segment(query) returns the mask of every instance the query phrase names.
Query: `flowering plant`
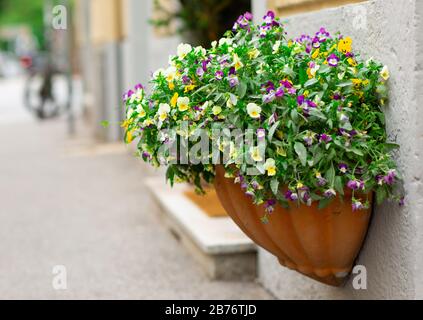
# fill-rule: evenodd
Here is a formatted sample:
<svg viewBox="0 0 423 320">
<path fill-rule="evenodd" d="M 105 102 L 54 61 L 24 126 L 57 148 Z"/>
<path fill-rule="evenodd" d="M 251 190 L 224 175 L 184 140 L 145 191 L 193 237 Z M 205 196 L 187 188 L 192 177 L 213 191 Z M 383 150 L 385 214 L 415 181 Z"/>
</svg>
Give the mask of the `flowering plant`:
<svg viewBox="0 0 423 320">
<path fill-rule="evenodd" d="M 310 205 L 317 200 L 321 209 L 336 197 L 352 192 L 353 210 L 365 209 L 369 204 L 369 194 L 375 190 L 378 203 L 387 198 L 401 200 L 395 193 L 395 187 L 400 179 L 390 152 L 399 146 L 387 141 L 383 108 L 387 100 L 388 68 L 373 59 L 365 61 L 352 49 L 352 39 L 338 34 L 331 36 L 323 27 L 313 36 L 303 35 L 296 39 L 287 39 L 283 24 L 269 11 L 262 24 L 254 26 L 250 12 L 240 16 L 231 31 L 207 50 L 201 47 L 192 48 L 188 43 L 179 45 L 176 56 L 170 56 L 168 68 L 157 70 L 152 77 L 152 90 L 149 95 L 141 85 L 125 94 L 127 118 L 123 125 L 128 143 L 138 137 L 139 156 L 156 166 L 168 165 L 167 177 L 172 184 L 176 181 L 190 181 L 202 191 L 201 180 L 212 182 L 215 172 L 215 165 L 225 165 L 226 177 L 234 179 L 256 204 L 265 204 L 269 214 L 277 202 L 286 207 L 291 203 Z M 198 152 L 196 145 L 200 136 L 206 143 L 207 153 L 197 157 L 197 161 L 182 161 Z M 179 143 L 177 149 L 165 148 L 175 142 Z M 227 150 L 225 161 L 218 157 Z"/>
</svg>

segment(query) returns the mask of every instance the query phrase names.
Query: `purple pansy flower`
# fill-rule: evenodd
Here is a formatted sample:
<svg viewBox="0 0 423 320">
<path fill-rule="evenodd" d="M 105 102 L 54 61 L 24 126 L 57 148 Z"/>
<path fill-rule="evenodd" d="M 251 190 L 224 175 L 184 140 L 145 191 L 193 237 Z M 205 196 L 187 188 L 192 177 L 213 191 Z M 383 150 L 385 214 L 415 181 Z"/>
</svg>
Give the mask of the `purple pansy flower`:
<svg viewBox="0 0 423 320">
<path fill-rule="evenodd" d="M 264 22 L 267 24 L 272 24 L 275 18 L 275 13 L 272 11 L 268 11 L 264 17 L 263 18 Z"/>
<path fill-rule="evenodd" d="M 254 190 L 258 190 L 260 188 L 260 184 L 256 181 L 255 180 L 251 182 L 251 185 Z"/>
<path fill-rule="evenodd" d="M 186 75 L 183 75 L 182 77 L 182 81 L 184 85 L 187 85 L 191 83 L 191 79 Z"/>
<path fill-rule="evenodd" d="M 199 78 L 203 77 L 203 76 L 205 72 L 203 68 L 202 67 L 198 67 L 196 71 L 197 76 L 201 77 Z"/>
<path fill-rule="evenodd" d="M 314 37 L 312 41 L 312 47 L 316 49 L 319 48 L 320 48 L 320 43 L 319 38 L 315 37 Z"/>
<path fill-rule="evenodd" d="M 332 53 L 327 59 L 328 65 L 332 67 L 334 67 L 338 66 L 339 60 L 340 60 L 338 56 L 336 54 Z"/>
<path fill-rule="evenodd" d="M 323 193 L 324 198 L 325 197 L 326 198 L 330 198 L 336 196 L 336 193 L 334 189 L 329 189 L 327 190 Z"/>
<path fill-rule="evenodd" d="M 327 184 L 327 180 L 324 178 L 320 176 L 317 178 L 317 185 L 321 187 Z"/>
<path fill-rule="evenodd" d="M 263 25 L 265 26 L 261 26 L 260 29 L 260 37 L 262 37 L 262 38 L 266 36 L 269 30 L 270 32 L 271 28 L 269 25 Z"/>
<path fill-rule="evenodd" d="M 145 160 L 149 160 L 151 159 L 151 155 L 147 152 L 145 150 L 142 154 L 142 158 Z"/>
<path fill-rule="evenodd" d="M 247 12 L 243 15 L 239 16 L 239 17 L 233 27 L 233 29 L 235 32 L 238 28 L 250 30 L 250 25 L 248 24 L 252 21 L 253 15 L 249 12 Z"/>
<path fill-rule="evenodd" d="M 140 83 L 136 85 L 135 86 L 135 90 L 140 90 L 144 89 L 143 85 Z"/>
<path fill-rule="evenodd" d="M 282 85 L 281 87 L 280 87 L 276 90 L 275 95 L 277 98 L 281 98 L 283 97 L 285 93 L 284 88 Z"/>
<path fill-rule="evenodd" d="M 274 211 L 274 207 L 276 204 L 277 203 L 276 200 L 272 199 L 268 199 L 270 200 L 267 200 L 265 204 L 264 203 L 265 209 L 268 213 L 272 213 Z"/>
<path fill-rule="evenodd" d="M 266 130 L 262 128 L 259 128 L 257 131 L 257 137 L 259 141 L 263 140 L 265 138 L 266 134 Z"/>
<path fill-rule="evenodd" d="M 229 78 L 229 84 L 231 88 L 237 86 L 239 84 L 239 80 L 237 76 L 233 75 L 230 75 Z"/>
<path fill-rule="evenodd" d="M 343 173 L 346 173 L 348 169 L 348 165 L 344 163 L 340 163 L 338 166 L 339 170 Z"/>
<path fill-rule="evenodd" d="M 394 184 L 396 175 L 395 170 L 390 170 L 387 175 L 383 178 L 384 182 L 388 185 L 392 185 Z"/>
<path fill-rule="evenodd" d="M 399 206 L 404 206 L 405 204 L 405 197 L 401 197 L 399 201 Z"/>
<path fill-rule="evenodd" d="M 319 139 L 321 143 L 322 142 L 323 142 L 327 143 L 331 141 L 332 141 L 332 137 L 329 135 L 325 134 L 321 134 Z"/>
<path fill-rule="evenodd" d="M 352 210 L 355 211 L 361 210 L 365 209 L 365 206 L 359 201 L 354 199 L 352 205 Z"/>
<path fill-rule="evenodd" d="M 264 101 L 262 102 L 266 104 L 271 102 L 275 100 L 276 96 L 275 97 L 275 93 L 274 91 L 270 91 L 269 93 L 264 95 L 262 100 Z"/>
<path fill-rule="evenodd" d="M 347 182 L 347 187 L 353 190 L 364 189 L 365 185 L 363 181 L 361 180 L 351 180 Z"/>
<path fill-rule="evenodd" d="M 326 31 L 326 29 L 322 27 L 316 34 L 316 36 L 319 40 L 321 42 L 325 42 L 329 37 L 330 39 L 330 33 Z"/>
<path fill-rule="evenodd" d="M 215 78 L 218 80 L 222 80 L 224 75 L 223 71 L 219 70 L 215 72 Z"/>
<path fill-rule="evenodd" d="M 298 200 L 298 194 L 291 191 L 291 190 L 287 190 L 289 191 L 286 191 L 285 196 L 286 199 L 292 201 L 294 201 Z"/>
<path fill-rule="evenodd" d="M 243 175 L 242 175 L 238 173 L 234 180 L 234 183 L 240 183 L 244 182 L 244 178 Z"/>
</svg>

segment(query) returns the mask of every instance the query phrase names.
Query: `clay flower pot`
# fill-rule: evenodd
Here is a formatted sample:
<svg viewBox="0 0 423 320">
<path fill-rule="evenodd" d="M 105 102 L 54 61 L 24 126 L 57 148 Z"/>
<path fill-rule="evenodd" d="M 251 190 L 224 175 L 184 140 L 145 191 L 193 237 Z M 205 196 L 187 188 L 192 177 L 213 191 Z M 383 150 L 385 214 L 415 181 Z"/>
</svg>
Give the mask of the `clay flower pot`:
<svg viewBox="0 0 423 320">
<path fill-rule="evenodd" d="M 337 197 L 328 207 L 319 210 L 315 202 L 309 207 L 305 205 L 298 206 L 292 205 L 289 210 L 277 205 L 267 224 L 262 223 L 260 219 L 265 213 L 265 206 L 258 206 L 252 203 L 251 199 L 243 192 L 238 184 L 234 184 L 232 179 L 228 179 L 223 176 L 225 172 L 223 166 L 216 166 L 215 187 L 220 200 L 227 213 L 242 230 L 248 236 L 256 243 L 277 257 L 282 265 L 294 270 L 323 283 L 334 286 L 342 285 L 351 270 L 362 245 L 368 228 L 371 210 L 360 210 L 353 213 L 351 205 L 351 197 L 345 196 L 343 202 Z"/>
</svg>

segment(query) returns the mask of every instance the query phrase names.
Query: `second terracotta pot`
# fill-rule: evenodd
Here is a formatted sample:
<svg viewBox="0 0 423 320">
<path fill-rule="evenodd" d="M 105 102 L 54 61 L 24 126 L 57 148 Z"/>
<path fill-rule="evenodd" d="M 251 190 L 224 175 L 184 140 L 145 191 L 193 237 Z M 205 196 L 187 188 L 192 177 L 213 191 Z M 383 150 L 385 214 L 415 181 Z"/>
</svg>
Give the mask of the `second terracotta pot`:
<svg viewBox="0 0 423 320">
<path fill-rule="evenodd" d="M 234 184 L 233 179 L 224 178 L 225 171 L 223 166 L 216 166 L 216 172 L 215 187 L 219 198 L 227 213 L 241 229 L 249 237 L 256 243 L 276 256 L 281 264 L 314 279 L 329 285 L 338 286 L 344 283 L 362 246 L 369 224 L 371 209 L 352 212 L 351 197 L 345 196 L 342 202 L 338 197 L 327 207 L 323 209 L 317 209 L 317 203 L 313 203 L 310 207 L 305 205 L 297 206 L 292 205 L 290 209 L 285 209 L 278 205 L 270 216 L 269 223 L 263 224 L 260 219 L 265 213 L 264 205 L 258 206 L 242 191 L 239 184 Z"/>
</svg>

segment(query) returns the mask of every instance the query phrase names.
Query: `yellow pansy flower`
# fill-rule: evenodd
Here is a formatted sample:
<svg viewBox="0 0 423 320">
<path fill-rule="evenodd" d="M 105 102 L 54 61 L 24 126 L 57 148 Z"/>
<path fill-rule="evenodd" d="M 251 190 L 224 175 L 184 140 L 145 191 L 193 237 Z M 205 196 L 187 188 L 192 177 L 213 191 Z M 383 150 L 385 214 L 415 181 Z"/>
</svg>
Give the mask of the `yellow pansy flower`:
<svg viewBox="0 0 423 320">
<path fill-rule="evenodd" d="M 171 99 L 170 103 L 172 107 L 175 107 L 176 106 L 179 95 L 177 92 L 176 92 Z"/>
<path fill-rule="evenodd" d="M 121 125 L 122 128 L 126 129 L 130 126 L 128 125 L 131 125 L 133 121 L 132 119 L 128 119 L 124 121 L 123 121 Z"/>
<path fill-rule="evenodd" d="M 185 86 L 184 93 L 186 93 L 195 89 L 196 86 L 192 84 L 190 85 Z"/>
<path fill-rule="evenodd" d="M 346 38 L 340 40 L 338 44 L 338 51 L 339 51 L 345 54 L 346 53 L 351 52 L 352 48 L 352 40 L 350 37 L 346 37 Z"/>
<path fill-rule="evenodd" d="M 389 70 L 387 66 L 384 66 L 382 70 L 381 71 L 380 75 L 386 82 L 389 79 L 390 75 L 390 74 Z"/>
<path fill-rule="evenodd" d="M 169 82 L 168 85 L 169 88 L 172 92 L 175 88 L 175 86 L 173 80 L 172 82 Z"/>
<path fill-rule="evenodd" d="M 126 134 L 126 143 L 128 143 L 128 144 L 132 142 L 134 139 L 134 135 L 133 137 L 134 130 L 129 130 L 131 131 L 127 131 Z"/>
<path fill-rule="evenodd" d="M 214 115 L 218 115 L 222 112 L 222 108 L 219 106 L 213 106 L 212 111 Z"/>
<path fill-rule="evenodd" d="M 260 55 L 260 51 L 256 48 L 253 49 L 248 52 L 248 55 L 250 59 L 254 59 L 258 57 Z"/>
<path fill-rule="evenodd" d="M 236 53 L 233 56 L 234 66 L 236 70 L 237 70 L 243 67 L 244 66 L 239 57 Z"/>
<path fill-rule="evenodd" d="M 146 113 L 144 109 L 141 109 L 139 113 L 139 117 L 142 118 L 144 118 L 146 115 Z"/>
<path fill-rule="evenodd" d="M 356 60 L 352 58 L 348 58 L 347 61 L 350 65 L 354 67 L 358 65 L 357 64 Z"/>
<path fill-rule="evenodd" d="M 275 160 L 271 158 L 267 159 L 265 164 L 264 167 L 264 168 L 267 172 L 268 176 L 275 176 L 276 174 L 276 169 Z"/>
<path fill-rule="evenodd" d="M 177 99 L 177 103 L 178 109 L 179 111 L 183 112 L 187 110 L 188 110 L 189 106 L 190 99 L 187 97 L 180 97 Z"/>
<path fill-rule="evenodd" d="M 153 120 L 151 119 L 147 119 L 143 122 L 143 126 L 146 127 L 147 127 L 154 124 Z"/>
<path fill-rule="evenodd" d="M 316 49 L 313 53 L 311 57 L 313 58 L 311 59 L 315 59 L 319 56 L 320 50 L 320 49 Z"/>
</svg>

